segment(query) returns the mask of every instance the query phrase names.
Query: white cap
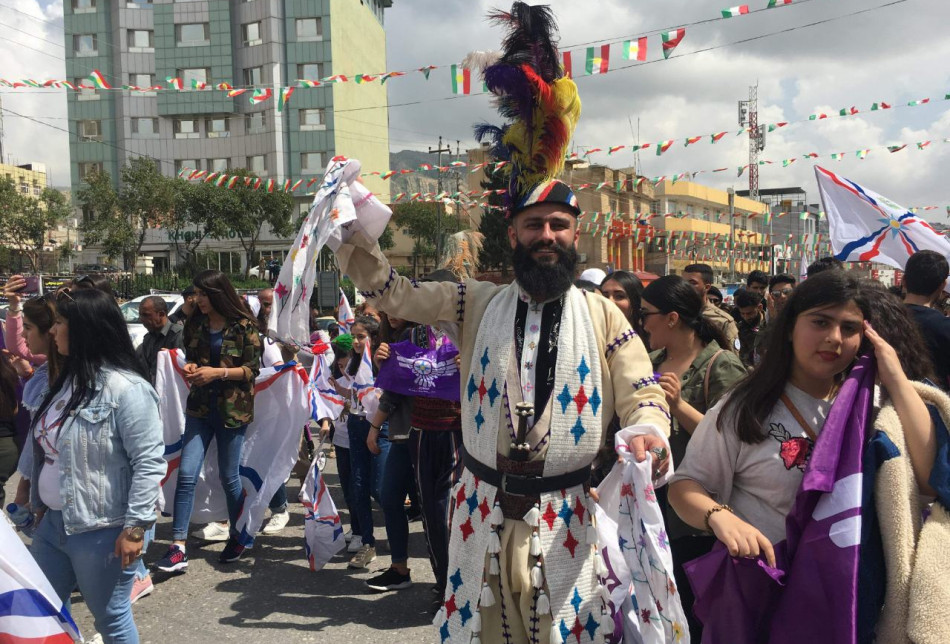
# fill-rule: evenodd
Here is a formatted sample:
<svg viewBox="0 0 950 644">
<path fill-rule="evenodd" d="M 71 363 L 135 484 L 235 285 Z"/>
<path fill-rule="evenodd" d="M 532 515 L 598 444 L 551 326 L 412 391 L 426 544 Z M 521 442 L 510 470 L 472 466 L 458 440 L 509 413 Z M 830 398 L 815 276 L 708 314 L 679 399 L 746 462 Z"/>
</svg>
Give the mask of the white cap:
<svg viewBox="0 0 950 644">
<path fill-rule="evenodd" d="M 579 278 L 581 280 L 591 282 L 599 287 L 607 276 L 604 270 L 597 268 L 589 268 L 582 272 Z"/>
</svg>

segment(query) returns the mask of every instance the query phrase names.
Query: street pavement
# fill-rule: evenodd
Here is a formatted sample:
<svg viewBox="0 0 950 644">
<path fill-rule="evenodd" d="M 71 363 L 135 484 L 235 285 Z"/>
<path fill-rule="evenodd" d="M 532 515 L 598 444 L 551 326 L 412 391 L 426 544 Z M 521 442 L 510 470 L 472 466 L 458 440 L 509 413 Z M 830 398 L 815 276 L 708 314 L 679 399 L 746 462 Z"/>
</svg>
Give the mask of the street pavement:
<svg viewBox="0 0 950 644">
<path fill-rule="evenodd" d="M 410 523 L 409 555 L 414 585 L 406 590 L 377 594 L 365 587 L 364 580 L 388 567 L 390 561 L 382 514 L 378 509 L 375 513 L 377 559 L 368 570 L 348 570 L 346 551 L 335 557 L 319 572 L 310 572 L 304 557 L 304 508 L 295 501 L 290 506 L 291 522 L 279 535 L 258 537 L 252 550 L 235 564 L 221 565 L 217 560 L 224 543 L 200 545 L 191 538 L 188 545 L 189 566 L 185 574 L 152 573 L 155 590 L 132 607 L 143 644 L 242 642 L 250 644 L 293 644 L 306 642 L 352 644 L 411 641 L 415 644 L 434 644 L 437 640 L 431 621 L 430 604 L 435 595 L 430 590 L 434 580 L 427 555 L 421 521 Z M 150 545 L 144 561 L 149 565 L 161 557 L 171 541 L 171 519 L 159 518 L 156 541 Z M 73 595 L 73 615 L 86 638 L 96 633 L 93 620 L 78 592 Z M 342 494 L 336 474 L 336 460 L 328 459 L 326 480 L 334 500 L 342 504 Z M 295 500 L 300 484 L 294 477 L 288 484 L 288 497 Z M 6 485 L 7 498 L 12 500 L 18 476 Z M 344 507 L 341 511 L 344 526 L 349 527 Z"/>
</svg>

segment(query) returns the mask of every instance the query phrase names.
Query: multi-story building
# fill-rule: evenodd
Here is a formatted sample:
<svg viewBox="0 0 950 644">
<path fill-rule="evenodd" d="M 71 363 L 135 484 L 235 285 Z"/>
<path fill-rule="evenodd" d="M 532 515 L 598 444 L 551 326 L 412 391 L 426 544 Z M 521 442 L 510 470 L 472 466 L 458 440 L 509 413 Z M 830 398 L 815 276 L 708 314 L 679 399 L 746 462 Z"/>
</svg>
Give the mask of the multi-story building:
<svg viewBox="0 0 950 644">
<path fill-rule="evenodd" d="M 298 88 L 283 111 L 276 110 L 281 87 L 295 85 L 298 79 L 319 80 L 338 74 L 375 73 L 386 68 L 384 14 L 391 0 L 132 0 L 64 0 L 67 76 L 77 84 L 91 85 L 88 74 L 97 69 L 112 87 L 133 86 L 147 91 L 86 89 L 70 93 L 68 101 L 72 187 L 74 194 L 89 173 L 102 169 L 117 179 L 120 169 L 134 157 L 155 158 L 163 174 L 174 177 L 183 167 L 219 173 L 242 167 L 266 179 L 306 179 L 321 175 L 330 157 L 344 155 L 360 159 L 369 170 L 388 167 L 388 113 L 385 87 L 378 83 L 326 83 L 316 88 Z M 156 267 L 174 267 L 178 260 L 165 230 L 149 231 L 142 254 L 152 256 Z M 256 104 L 249 101 L 250 92 L 233 98 L 214 87 L 221 82 L 237 88 L 272 89 L 274 98 Z M 220 253 L 228 271 L 239 248 L 234 239 L 208 240 L 201 250 Z M 284 253 L 289 243 L 265 231 L 258 248 L 264 258 Z M 365 178 L 373 191 L 388 201 L 387 183 L 375 177 Z M 311 198 L 296 192 L 299 211 L 304 211 Z M 182 91 L 170 90 L 169 78 L 181 79 Z M 88 249 L 83 261 L 99 261 L 95 249 Z M 341 117 L 358 108 L 358 118 Z M 191 90 L 197 84 L 210 89 Z"/>
<path fill-rule="evenodd" d="M 47 185 L 47 173 L 45 164 L 32 162 L 30 163 L 16 165 L 0 163 L 0 179 L 11 180 L 19 192 L 24 195 L 38 198 Z"/>
<path fill-rule="evenodd" d="M 771 216 L 767 223 L 763 223 L 762 232 L 768 235 L 770 252 L 769 257 L 770 265 L 767 271 L 771 274 L 786 272 L 798 275 L 803 254 L 799 247 L 804 246 L 811 249 L 803 255 L 812 261 L 818 256 L 830 253 L 828 219 L 819 215 L 821 209 L 819 205 L 808 203 L 806 191 L 800 187 L 759 189 L 759 200 L 768 205 Z M 737 195 L 748 197 L 748 191 L 737 191 Z"/>
</svg>

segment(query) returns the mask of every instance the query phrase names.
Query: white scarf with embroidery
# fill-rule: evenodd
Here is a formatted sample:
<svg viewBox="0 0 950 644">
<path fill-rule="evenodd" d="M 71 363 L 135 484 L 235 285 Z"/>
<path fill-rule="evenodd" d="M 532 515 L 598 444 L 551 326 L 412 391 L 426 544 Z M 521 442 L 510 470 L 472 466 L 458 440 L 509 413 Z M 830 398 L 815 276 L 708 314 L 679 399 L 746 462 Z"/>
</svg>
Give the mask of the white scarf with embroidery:
<svg viewBox="0 0 950 644">
<path fill-rule="evenodd" d="M 525 521 L 538 528 L 530 546 L 537 563 L 530 576 L 539 592 L 538 612 L 551 612 L 553 623 L 551 641 L 595 642 L 604 639 L 601 624 L 609 621 L 597 576 L 607 574 L 596 544 L 597 538 L 590 516 L 593 503 L 581 486 L 541 495 L 540 506 L 526 514 Z M 565 296 L 559 335 L 554 385 L 550 396 L 550 433 L 544 467 L 546 478 L 590 466 L 601 444 L 603 375 L 600 353 L 584 294 L 572 287 Z M 477 479 L 466 469 L 455 491 L 450 547 L 449 579 L 445 596 L 445 606 L 434 621 L 443 643 L 449 641 L 467 643 L 480 633 L 479 607 L 492 605 L 496 600 L 485 581 L 497 566 L 485 567 L 486 555 L 498 556 L 498 526 L 505 520 L 495 502 L 497 488 Z M 481 321 L 472 354 L 472 364 L 462 392 L 462 421 L 465 450 L 490 468 L 496 468 L 498 431 L 507 432 L 514 411 L 506 408 L 505 379 L 515 349 L 514 324 L 520 289 L 515 282 L 492 299 Z M 519 388 L 519 383 L 508 383 L 509 392 Z"/>
</svg>

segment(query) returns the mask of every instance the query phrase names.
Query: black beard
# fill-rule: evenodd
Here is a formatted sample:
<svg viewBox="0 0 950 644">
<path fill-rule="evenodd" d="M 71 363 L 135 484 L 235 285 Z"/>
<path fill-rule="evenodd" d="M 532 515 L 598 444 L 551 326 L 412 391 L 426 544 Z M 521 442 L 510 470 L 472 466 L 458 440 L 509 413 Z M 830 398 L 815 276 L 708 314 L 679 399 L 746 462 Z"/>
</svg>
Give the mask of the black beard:
<svg viewBox="0 0 950 644">
<path fill-rule="evenodd" d="M 529 246 L 517 242 L 512 258 L 514 272 L 517 280 L 526 293 L 539 303 L 555 299 L 567 291 L 573 283 L 578 257 L 577 249 L 572 246 L 565 248 L 555 243 L 537 242 Z M 557 255 L 557 261 L 552 264 L 543 264 L 536 261 L 530 254 L 543 249 L 553 249 Z"/>
</svg>

